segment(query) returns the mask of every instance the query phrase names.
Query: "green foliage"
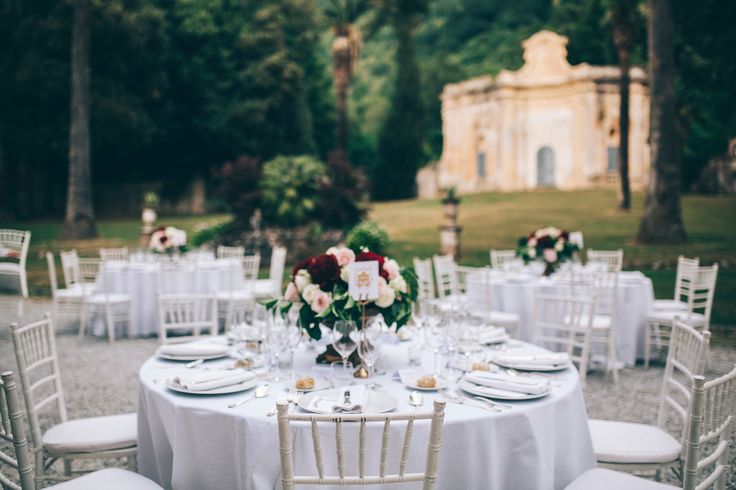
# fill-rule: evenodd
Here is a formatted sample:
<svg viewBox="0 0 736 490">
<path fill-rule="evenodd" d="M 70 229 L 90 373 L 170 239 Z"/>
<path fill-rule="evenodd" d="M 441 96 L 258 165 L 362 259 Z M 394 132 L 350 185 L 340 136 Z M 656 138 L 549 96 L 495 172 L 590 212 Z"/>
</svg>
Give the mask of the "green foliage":
<svg viewBox="0 0 736 490">
<path fill-rule="evenodd" d="M 352 167 L 344 151 L 340 150 L 334 150 L 328 155 L 327 164 L 327 178 L 323 181 L 320 192 L 319 215 L 319 220 L 321 224 L 329 228 L 342 229 L 356 225 L 365 216 L 367 209 L 367 189 L 366 180 L 363 175 Z"/>
<path fill-rule="evenodd" d="M 217 224 L 196 230 L 191 237 L 190 242 L 192 247 L 197 248 L 205 244 L 214 242 L 221 236 L 233 227 L 233 222 L 229 221 L 225 221 Z"/>
<path fill-rule="evenodd" d="M 254 211 L 261 206 L 261 192 L 259 185 L 262 173 L 262 165 L 259 159 L 247 156 L 240 156 L 234 162 L 228 161 L 219 169 L 214 172 L 214 177 L 217 184 L 217 194 L 228 204 L 238 226 L 244 228 L 249 225 L 249 221 Z"/>
<path fill-rule="evenodd" d="M 390 239 L 388 234 L 383 227 L 376 223 L 369 221 L 364 221 L 353 228 L 348 234 L 346 238 L 347 246 L 357 254 L 364 248 L 365 248 L 380 255 L 384 255 L 390 243 Z"/>
<path fill-rule="evenodd" d="M 265 221 L 275 225 L 290 228 L 305 224 L 318 218 L 318 204 L 320 187 L 326 173 L 325 164 L 312 157 L 303 155 L 301 156 L 278 156 L 265 163 L 263 169 L 263 177 L 260 185 L 262 192 L 262 208 Z"/>
</svg>

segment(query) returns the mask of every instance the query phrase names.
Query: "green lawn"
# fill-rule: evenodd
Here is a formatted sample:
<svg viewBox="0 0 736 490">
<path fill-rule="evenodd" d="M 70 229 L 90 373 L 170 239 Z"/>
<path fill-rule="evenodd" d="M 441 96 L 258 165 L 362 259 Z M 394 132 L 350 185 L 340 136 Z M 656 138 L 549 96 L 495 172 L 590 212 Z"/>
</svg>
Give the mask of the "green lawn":
<svg viewBox="0 0 736 490">
<path fill-rule="evenodd" d="M 698 256 L 707 264 L 717 261 L 722 265 L 719 274 L 713 318 L 714 323 L 736 325 L 736 273 L 732 265 L 736 262 L 736 221 L 732 218 L 736 207 L 736 197 L 686 196 L 683 201 L 685 223 L 690 238 L 688 244 L 672 246 L 641 246 L 634 242 L 643 204 L 643 194 L 635 193 L 633 211 L 624 214 L 615 209 L 615 191 L 599 189 L 573 192 L 541 191 L 499 194 L 489 193 L 465 196 L 460 207 L 460 224 L 463 228 L 460 263 L 468 265 L 487 265 L 489 248 L 513 248 L 517 238 L 539 227 L 552 225 L 571 230 L 583 230 L 587 247 L 606 249 L 624 248 L 626 268 L 641 270 L 653 279 L 657 297 L 668 297 L 672 295 L 675 274 L 674 267 L 678 255 Z M 384 226 L 392 238 L 390 253 L 403 263 L 408 264 L 414 256 L 427 257 L 439 251 L 439 227 L 443 217 L 438 200 L 409 200 L 375 204 L 370 217 Z M 96 256 L 99 246 L 137 246 L 139 219 L 125 220 L 101 220 L 98 224 L 101 238 L 92 242 L 63 242 L 56 240 L 62 226 L 57 222 L 10 223 L 1 225 L 33 230 L 33 235 L 29 266 L 31 294 L 48 294 L 48 280 L 44 256 L 45 251 L 77 248 L 81 255 Z M 227 214 L 192 217 L 163 217 L 158 222 L 184 229 L 191 234 L 195 228 L 227 219 Z"/>
</svg>

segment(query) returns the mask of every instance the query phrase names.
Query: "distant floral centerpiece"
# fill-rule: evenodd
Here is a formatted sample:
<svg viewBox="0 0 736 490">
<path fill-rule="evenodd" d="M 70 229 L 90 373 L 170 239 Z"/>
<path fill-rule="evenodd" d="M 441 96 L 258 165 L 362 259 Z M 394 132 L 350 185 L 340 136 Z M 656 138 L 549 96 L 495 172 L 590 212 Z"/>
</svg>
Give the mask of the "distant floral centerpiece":
<svg viewBox="0 0 736 490">
<path fill-rule="evenodd" d="M 572 259 L 575 253 L 579 251 L 579 246 L 575 243 L 570 242 L 569 237 L 569 233 L 554 227 L 540 228 L 527 236 L 519 238 L 516 251 L 516 255 L 522 259 L 525 264 L 535 260 L 543 261 L 545 265 L 545 275 L 550 275 L 558 268 L 561 263 Z"/>
<path fill-rule="evenodd" d="M 187 235 L 185 231 L 170 226 L 168 227 L 158 227 L 152 234 L 149 243 L 149 250 L 155 254 L 163 254 L 184 253 L 188 251 L 187 240 Z"/>
<path fill-rule="evenodd" d="M 382 256 L 365 249 L 356 255 L 349 247 L 332 247 L 324 254 L 306 259 L 298 263 L 293 267 L 291 280 L 286 289 L 283 302 L 278 303 L 280 308 L 288 309 L 295 305 L 299 308 L 300 324 L 314 340 L 321 339 L 320 323 L 330 327 L 338 320 L 354 320 L 360 329 L 362 312 L 362 307 L 348 294 L 348 267 L 350 263 L 364 261 L 377 261 L 379 273 L 378 298 L 365 306 L 369 315 L 381 314 L 388 325 L 395 323 L 398 329 L 406 324 L 411 317 L 411 306 L 417 297 L 417 282 L 415 272 L 410 268 L 401 268 L 395 260 Z M 276 307 L 277 302 L 273 301 L 266 305 L 270 308 Z"/>
</svg>

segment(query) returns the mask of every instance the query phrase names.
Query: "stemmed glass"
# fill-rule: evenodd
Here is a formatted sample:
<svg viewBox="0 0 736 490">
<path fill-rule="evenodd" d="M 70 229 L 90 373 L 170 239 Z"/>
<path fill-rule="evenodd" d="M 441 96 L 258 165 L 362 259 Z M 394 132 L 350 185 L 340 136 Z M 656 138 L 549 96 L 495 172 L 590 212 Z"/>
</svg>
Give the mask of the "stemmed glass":
<svg viewBox="0 0 736 490">
<path fill-rule="evenodd" d="M 337 320 L 332 331 L 332 345 L 342 358 L 344 367 L 347 367 L 347 361 L 349 357 L 357 347 L 356 338 L 357 327 L 354 321 L 350 320 Z"/>
<path fill-rule="evenodd" d="M 282 351 L 288 347 L 288 335 L 287 328 L 283 323 L 275 322 L 268 331 L 267 341 L 269 345 L 273 370 L 272 381 L 279 381 L 282 379 L 282 375 L 279 364 L 279 359 Z"/>
<path fill-rule="evenodd" d="M 368 322 L 362 330 L 362 336 L 361 340 L 358 344 L 358 351 L 359 355 L 368 368 L 369 380 L 368 390 L 373 390 L 379 386 L 374 379 L 374 367 L 376 362 L 380 356 L 380 347 L 384 336 L 383 327 L 384 323 L 382 318 L 377 318 Z"/>
<path fill-rule="evenodd" d="M 435 375 L 440 375 L 440 370 L 439 369 L 440 365 L 439 361 L 441 349 L 446 343 L 446 329 L 442 324 L 442 317 L 438 315 L 429 316 L 428 325 L 425 330 L 425 339 L 428 345 L 432 348 L 434 356 L 434 371 Z"/>
<path fill-rule="evenodd" d="M 291 308 L 285 316 L 287 344 L 289 349 L 290 355 L 291 373 L 292 377 L 295 377 L 294 355 L 296 350 L 302 342 L 303 336 L 303 332 L 297 321 L 298 317 L 291 314 L 292 310 L 296 310 L 296 308 Z"/>
</svg>

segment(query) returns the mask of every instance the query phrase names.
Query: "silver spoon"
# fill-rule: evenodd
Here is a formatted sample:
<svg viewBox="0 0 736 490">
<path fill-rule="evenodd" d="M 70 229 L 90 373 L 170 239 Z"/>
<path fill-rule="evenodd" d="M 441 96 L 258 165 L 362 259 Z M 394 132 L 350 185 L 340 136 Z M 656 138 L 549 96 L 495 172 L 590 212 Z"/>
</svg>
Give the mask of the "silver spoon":
<svg viewBox="0 0 736 490">
<path fill-rule="evenodd" d="M 204 363 L 204 359 L 202 358 L 195 360 L 186 364 L 185 367 L 188 368 L 193 368 L 198 366 Z"/>
<path fill-rule="evenodd" d="M 417 391 L 412 391 L 409 396 L 409 401 L 410 405 L 415 406 L 419 406 L 423 405 L 423 398 L 421 394 Z"/>
<path fill-rule="evenodd" d="M 269 384 L 263 384 L 255 389 L 254 393 L 251 396 L 229 404 L 227 408 L 234 408 L 238 407 L 247 402 L 251 401 L 255 399 L 263 398 L 267 395 L 269 388 Z"/>
</svg>

